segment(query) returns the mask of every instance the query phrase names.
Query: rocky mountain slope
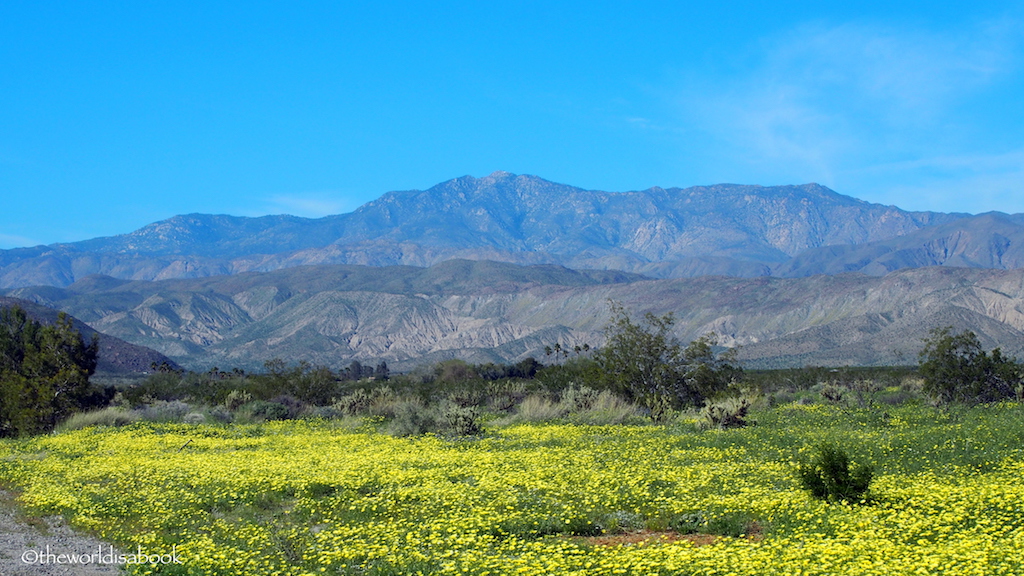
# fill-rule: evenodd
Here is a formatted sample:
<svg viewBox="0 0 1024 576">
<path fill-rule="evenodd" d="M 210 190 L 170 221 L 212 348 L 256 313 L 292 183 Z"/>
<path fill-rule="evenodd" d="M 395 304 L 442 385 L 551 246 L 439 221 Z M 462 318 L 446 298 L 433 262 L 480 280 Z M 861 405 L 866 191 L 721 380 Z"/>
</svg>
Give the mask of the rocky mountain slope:
<svg viewBox="0 0 1024 576">
<path fill-rule="evenodd" d="M 124 235 L 66 244 L 0 251 L 0 287 L 67 286 L 88 275 L 102 274 L 121 279 L 148 280 L 198 277 L 323 264 L 405 265 L 428 266 L 454 258 L 533 264 L 546 263 L 578 268 L 619 270 L 666 278 L 718 274 L 742 277 L 808 275 L 817 270 L 848 269 L 865 257 L 859 252 L 843 252 L 844 247 L 868 245 L 869 255 L 916 249 L 912 246 L 881 248 L 877 244 L 919 233 L 912 241 L 930 243 L 926 230 L 967 220 L 967 215 L 904 211 L 847 197 L 815 184 L 767 187 L 725 184 L 616 193 L 585 190 L 529 176 L 497 172 L 484 178 L 462 177 L 442 183 L 425 191 L 390 192 L 348 214 L 312 219 L 283 216 L 251 218 L 194 214 L 174 217 Z M 887 270 L 905 263 L 921 266 L 944 263 L 926 258 L 890 258 L 869 270 Z M 841 253 L 846 264 L 831 263 Z"/>
<path fill-rule="evenodd" d="M 398 369 L 455 356 L 476 362 L 518 360 L 530 355 L 543 359 L 543 346 L 555 343 L 600 345 L 609 316 L 608 299 L 619 301 L 635 312 L 673 313 L 678 317 L 677 335 L 686 341 L 709 331 L 718 332 L 727 346 L 740 346 L 740 357 L 750 366 L 914 363 L 923 338 L 931 328 L 948 325 L 976 330 L 987 347 L 999 345 L 1010 354 L 1024 357 L 1024 271 L 937 267 L 900 270 L 881 277 L 853 274 L 796 278 L 732 278 L 648 279 L 627 274 L 461 260 L 426 268 L 342 266 L 303 267 L 219 277 L 158 281 L 129 281 L 93 276 L 64 288 L 42 287 L 14 289 L 8 294 L 67 310 L 102 331 L 157 350 L 192 368 L 254 368 L 267 359 L 305 360 L 338 368 L 354 359 L 369 361 L 384 359 Z"/>
</svg>

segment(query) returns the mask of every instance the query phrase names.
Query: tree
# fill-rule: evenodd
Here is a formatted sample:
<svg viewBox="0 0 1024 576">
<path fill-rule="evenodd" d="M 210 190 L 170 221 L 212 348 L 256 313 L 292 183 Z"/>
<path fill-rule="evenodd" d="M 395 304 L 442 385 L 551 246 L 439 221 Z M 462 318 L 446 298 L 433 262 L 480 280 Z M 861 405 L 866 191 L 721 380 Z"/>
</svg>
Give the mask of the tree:
<svg viewBox="0 0 1024 576">
<path fill-rule="evenodd" d="M 675 321 L 672 313 L 658 316 L 648 312 L 641 323 L 635 323 L 621 304 L 611 301 L 612 319 L 606 327 L 607 342 L 596 358 L 605 382 L 624 395 L 648 408 L 655 419 L 660 419 L 667 409 L 701 405 L 706 399 L 722 391 L 739 372 L 731 363 L 732 355 L 715 355 L 713 348 L 718 342 L 713 334 L 705 335 L 684 348 L 671 331 Z"/>
<path fill-rule="evenodd" d="M 1013 359 L 1004 356 L 998 347 L 989 354 L 985 352 L 976 334 L 969 329 L 954 335 L 950 326 L 932 330 L 929 337 L 924 339 L 924 347 L 919 354 L 919 373 L 924 380 L 923 391 L 942 403 L 961 402 L 971 403 L 996 401 L 1014 397 L 1024 373 L 1023 367 Z"/>
<path fill-rule="evenodd" d="M 60 312 L 56 324 L 44 326 L 30 318 L 22 308 L 14 306 L 0 310 L 0 436 L 12 436 L 42 432 L 52 429 L 56 423 L 87 403 L 92 391 L 88 378 L 95 372 L 98 350 L 98 341 L 95 335 L 90 344 L 86 345 L 80 332 L 74 329 L 70 317 Z"/>
</svg>

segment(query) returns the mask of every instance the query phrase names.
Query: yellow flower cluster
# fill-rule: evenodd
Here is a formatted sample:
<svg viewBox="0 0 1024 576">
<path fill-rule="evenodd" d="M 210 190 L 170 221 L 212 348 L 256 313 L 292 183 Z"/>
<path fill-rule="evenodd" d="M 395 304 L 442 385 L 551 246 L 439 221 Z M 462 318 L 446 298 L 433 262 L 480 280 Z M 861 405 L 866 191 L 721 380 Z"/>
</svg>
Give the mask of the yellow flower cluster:
<svg viewBox="0 0 1024 576">
<path fill-rule="evenodd" d="M 71 523 L 130 549 L 176 550 L 189 574 L 580 574 L 807 575 L 1024 574 L 1024 452 L 1020 443 L 1024 409 L 1006 404 L 954 418 L 920 407 L 893 408 L 886 416 L 824 407 L 784 407 L 759 415 L 759 425 L 741 430 L 699 432 L 686 426 L 664 427 L 525 425 L 495 430 L 481 439 L 453 441 L 431 436 L 399 440 L 368 429 L 354 431 L 320 421 L 297 421 L 238 427 L 138 424 L 126 428 L 90 429 L 25 440 L 0 442 L 0 482 L 19 488 L 21 504 L 41 513 L 62 513 Z M 810 499 L 794 479 L 792 458 L 807 446 L 828 438 L 841 440 L 877 469 L 872 502 L 828 504 Z M 752 534 L 732 534 L 696 544 L 686 539 L 653 539 L 638 544 L 602 545 L 572 534 L 596 534 L 611 528 L 665 530 L 693 518 L 704 528 L 739 517 Z M 134 566 L 138 574 L 182 567 Z"/>
</svg>

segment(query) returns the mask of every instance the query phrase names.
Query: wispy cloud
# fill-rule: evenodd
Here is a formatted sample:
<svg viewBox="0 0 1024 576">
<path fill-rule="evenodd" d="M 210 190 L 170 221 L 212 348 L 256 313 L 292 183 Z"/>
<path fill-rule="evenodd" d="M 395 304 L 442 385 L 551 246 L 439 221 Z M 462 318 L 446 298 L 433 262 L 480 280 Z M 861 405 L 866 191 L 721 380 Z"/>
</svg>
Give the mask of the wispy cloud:
<svg viewBox="0 0 1024 576">
<path fill-rule="evenodd" d="M 0 233 L 0 249 L 7 249 L 21 247 L 28 247 L 40 245 L 42 243 L 27 237 Z"/>
<path fill-rule="evenodd" d="M 275 214 L 287 214 L 304 217 L 315 218 L 342 213 L 353 209 L 352 202 L 335 192 L 305 192 L 292 194 L 279 194 L 266 197 L 258 208 L 251 208 L 245 212 L 250 215 Z"/>
<path fill-rule="evenodd" d="M 808 24 L 762 41 L 748 71 L 715 87 L 694 82 L 681 99 L 685 120 L 724 145 L 726 151 L 760 172 L 803 181 L 813 180 L 834 186 L 885 187 L 884 180 L 864 180 L 871 166 L 887 166 L 874 175 L 898 176 L 901 170 L 911 175 L 923 169 L 912 162 L 931 163 L 934 177 L 955 152 L 977 149 L 964 140 L 969 116 L 961 109 L 1004 79 L 1020 72 L 1020 26 L 1012 20 L 972 25 L 959 32 L 897 29 L 887 26 L 862 23 L 837 25 Z M 954 190 L 959 179 L 965 189 L 985 184 L 986 165 L 997 170 L 991 182 L 1015 183 L 1014 171 L 1005 158 L 1014 155 L 1004 150 L 989 158 L 974 156 L 957 175 L 948 170 L 946 184 Z M 893 193 L 910 188 L 890 188 Z"/>
</svg>

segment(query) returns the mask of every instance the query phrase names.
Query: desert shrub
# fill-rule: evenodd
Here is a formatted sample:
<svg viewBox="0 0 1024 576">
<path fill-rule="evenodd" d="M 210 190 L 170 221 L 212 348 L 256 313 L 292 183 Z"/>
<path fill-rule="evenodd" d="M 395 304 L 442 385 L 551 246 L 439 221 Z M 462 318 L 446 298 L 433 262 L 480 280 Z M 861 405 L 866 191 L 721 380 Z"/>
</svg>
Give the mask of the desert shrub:
<svg viewBox="0 0 1024 576">
<path fill-rule="evenodd" d="M 357 415 L 367 413 L 373 399 L 369 392 L 363 389 L 357 389 L 337 399 L 333 406 L 337 410 L 342 413 L 348 415 Z"/>
<path fill-rule="evenodd" d="M 480 420 L 479 410 L 474 407 L 466 407 L 455 404 L 449 404 L 445 410 L 443 415 L 447 426 L 447 431 L 451 434 L 457 436 L 472 436 L 481 434 L 483 430 Z"/>
<path fill-rule="evenodd" d="M 571 412 L 578 412 L 588 410 L 592 407 L 600 394 L 597 390 L 584 386 L 571 386 L 562 392 L 561 399 L 564 408 Z"/>
<path fill-rule="evenodd" d="M 688 406 L 699 406 L 707 399 L 720 394 L 742 373 L 734 364 L 735 351 L 718 354 L 715 350 L 719 341 L 713 333 L 704 335 L 684 347 L 672 333 L 675 318 L 671 312 L 661 317 L 648 312 L 639 323 L 634 322 L 621 304 L 611 302 L 612 319 L 605 329 L 607 342 L 596 357 L 604 384 L 648 409 L 653 420 L 663 421 L 670 412 Z"/>
<path fill-rule="evenodd" d="M 251 393 L 240 390 L 232 390 L 227 396 L 223 404 L 226 409 L 233 411 L 250 402 L 254 399 Z"/>
<path fill-rule="evenodd" d="M 605 390 L 600 392 L 594 399 L 588 409 L 569 414 L 569 420 L 574 423 L 592 425 L 617 425 L 641 420 L 641 413 L 637 406 L 626 401 L 610 391 Z"/>
<path fill-rule="evenodd" d="M 143 420 L 157 422 L 181 422 L 185 415 L 193 411 L 193 407 L 184 402 L 177 400 L 165 401 L 157 400 L 142 408 L 139 412 Z"/>
<path fill-rule="evenodd" d="M 287 414 L 286 419 L 294 419 L 301 415 L 306 410 L 306 404 L 302 401 L 290 395 L 280 395 L 270 400 L 274 403 L 279 404 L 287 409 Z"/>
<path fill-rule="evenodd" d="M 511 412 L 527 395 L 526 386 L 524 382 L 520 380 L 505 380 L 501 381 L 489 382 L 487 388 L 487 404 L 492 411 L 499 412 Z"/>
<path fill-rule="evenodd" d="M 565 416 L 567 412 L 562 404 L 558 402 L 554 402 L 551 398 L 543 394 L 531 394 L 525 398 L 519 406 L 515 420 L 529 422 L 541 422 L 555 420 Z"/>
<path fill-rule="evenodd" d="M 700 413 L 700 423 L 702 428 L 706 429 L 717 428 L 721 429 L 742 427 L 747 425 L 747 416 L 752 404 L 747 398 L 730 398 L 720 401 L 707 403 Z"/>
<path fill-rule="evenodd" d="M 182 421 L 187 424 L 198 425 L 206 422 L 206 417 L 203 413 L 199 412 L 190 412 L 183 417 Z"/>
<path fill-rule="evenodd" d="M 319 406 L 317 407 L 313 407 L 306 411 L 304 415 L 305 418 L 314 419 L 322 419 L 329 420 L 343 417 L 345 414 L 333 406 Z"/>
<path fill-rule="evenodd" d="M 727 512 L 717 513 L 702 511 L 683 513 L 669 519 L 667 527 L 681 534 L 708 534 L 735 538 L 751 534 L 759 529 L 756 519 L 750 514 L 745 512 Z"/>
<path fill-rule="evenodd" d="M 864 464 L 851 468 L 849 455 L 837 445 L 826 443 L 817 446 L 813 460 L 800 462 L 797 472 L 800 483 L 814 498 L 827 501 L 848 501 L 853 502 L 862 500 L 866 497 L 873 474 L 873 468 Z"/>
<path fill-rule="evenodd" d="M 223 423 L 230 423 L 233 419 L 231 412 L 221 406 L 215 406 L 208 411 L 209 416 L 213 421 Z"/>
<path fill-rule="evenodd" d="M 133 411 L 129 411 L 114 407 L 109 407 L 103 409 L 79 413 L 73 415 L 57 426 L 57 432 L 63 432 L 98 426 L 122 426 L 130 424 L 139 419 L 139 414 Z"/>
<path fill-rule="evenodd" d="M 80 332 L 74 329 L 71 319 L 61 311 L 55 324 L 44 325 L 30 318 L 23 308 L 16 306 L 0 309 L 0 437 L 27 435 L 52 430 L 58 422 L 77 411 L 101 406 L 110 400 L 88 382 L 97 367 L 98 339 L 95 335 L 90 344 L 86 344 Z"/>
<path fill-rule="evenodd" d="M 645 528 L 646 519 L 641 515 L 634 512 L 623 510 L 620 510 L 599 516 L 594 522 L 603 532 L 613 534 Z"/>
<path fill-rule="evenodd" d="M 829 381 L 822 384 L 819 394 L 824 401 L 830 404 L 838 405 L 843 403 L 847 396 L 848 389 L 834 381 Z"/>
<path fill-rule="evenodd" d="M 859 407 L 871 407 L 874 403 L 878 395 L 884 388 L 882 379 L 866 378 L 860 378 L 852 381 L 847 386 L 852 398 Z"/>
<path fill-rule="evenodd" d="M 254 400 L 240 407 L 238 412 L 246 418 L 250 420 L 259 421 L 282 420 L 289 418 L 290 412 L 288 407 L 279 403 L 260 400 Z"/>
<path fill-rule="evenodd" d="M 458 383 L 477 378 L 478 376 L 474 367 L 464 361 L 456 359 L 439 362 L 435 367 L 435 375 L 438 380 L 448 383 Z"/>
<path fill-rule="evenodd" d="M 545 366 L 535 374 L 536 381 L 546 390 L 559 391 L 575 386 L 582 386 L 586 383 L 600 382 L 603 377 L 601 369 L 596 360 L 589 357 L 576 357 L 568 359 L 565 363 Z"/>
<path fill-rule="evenodd" d="M 420 435 L 438 429 L 438 419 L 435 410 L 416 400 L 403 400 L 395 403 L 393 407 L 394 415 L 387 426 L 387 431 L 390 435 L 400 437 Z"/>
</svg>

